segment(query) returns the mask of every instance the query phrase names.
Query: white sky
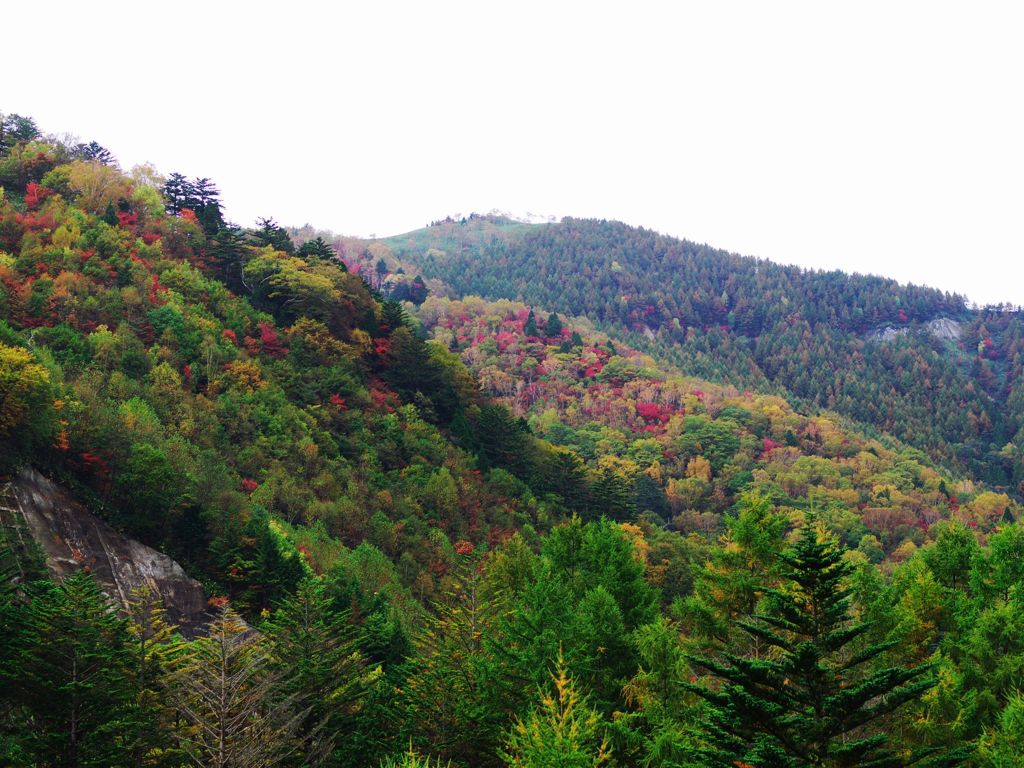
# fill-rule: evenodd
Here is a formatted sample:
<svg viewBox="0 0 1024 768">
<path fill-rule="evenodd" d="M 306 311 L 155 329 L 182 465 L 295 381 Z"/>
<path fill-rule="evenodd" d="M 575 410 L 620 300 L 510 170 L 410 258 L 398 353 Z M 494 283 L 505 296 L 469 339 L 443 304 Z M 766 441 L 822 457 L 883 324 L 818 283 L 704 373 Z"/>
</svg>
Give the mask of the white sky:
<svg viewBox="0 0 1024 768">
<path fill-rule="evenodd" d="M 489 2 L 139 2 L 5 3 L 0 17 L 6 73 L 0 87 L 0 110 L 32 115 L 46 132 L 72 132 L 110 148 L 125 166 L 150 160 L 162 171 L 212 177 L 221 189 L 229 217 L 245 226 L 261 215 L 357 235 L 400 233 L 451 213 L 492 210 L 611 218 L 780 262 L 881 274 L 963 293 L 975 301 L 1024 303 L 1024 7 L 1018 2 L 667 2 L 663 3 Z"/>
</svg>

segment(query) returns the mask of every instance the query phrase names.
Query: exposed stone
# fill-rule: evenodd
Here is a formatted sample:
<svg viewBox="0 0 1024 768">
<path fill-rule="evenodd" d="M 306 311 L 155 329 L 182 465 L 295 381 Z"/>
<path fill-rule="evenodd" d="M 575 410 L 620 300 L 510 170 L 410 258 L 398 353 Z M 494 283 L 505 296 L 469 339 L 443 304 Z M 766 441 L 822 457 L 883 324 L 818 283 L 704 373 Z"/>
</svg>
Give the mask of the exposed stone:
<svg viewBox="0 0 1024 768">
<path fill-rule="evenodd" d="M 927 330 L 938 339 L 944 340 L 955 341 L 959 339 L 962 332 L 962 324 L 949 318 L 937 318 L 928 322 L 926 325 Z"/>
<path fill-rule="evenodd" d="M 949 318 L 940 317 L 923 324 L 922 329 L 930 333 L 938 339 L 942 340 L 955 341 L 960 338 L 962 331 L 962 324 Z M 866 333 L 866 340 L 890 342 L 901 336 L 907 335 L 911 330 L 910 326 L 896 326 L 888 325 Z"/>
<path fill-rule="evenodd" d="M 189 577 L 178 563 L 167 555 L 119 533 L 75 500 L 69 492 L 33 470 L 24 470 L 0 488 L 0 521 L 6 529 L 21 535 L 26 530 L 42 550 L 47 567 L 54 578 L 61 579 L 86 567 L 113 601 L 125 605 L 133 589 L 146 586 L 161 597 L 167 612 L 167 621 L 178 625 L 184 635 L 192 636 L 201 631 L 210 618 L 206 598 L 199 582 Z"/>
<path fill-rule="evenodd" d="M 886 327 L 874 330 L 866 335 L 869 340 L 891 341 L 900 336 L 906 335 L 909 331 L 909 327 L 902 327 L 886 326 Z"/>
</svg>

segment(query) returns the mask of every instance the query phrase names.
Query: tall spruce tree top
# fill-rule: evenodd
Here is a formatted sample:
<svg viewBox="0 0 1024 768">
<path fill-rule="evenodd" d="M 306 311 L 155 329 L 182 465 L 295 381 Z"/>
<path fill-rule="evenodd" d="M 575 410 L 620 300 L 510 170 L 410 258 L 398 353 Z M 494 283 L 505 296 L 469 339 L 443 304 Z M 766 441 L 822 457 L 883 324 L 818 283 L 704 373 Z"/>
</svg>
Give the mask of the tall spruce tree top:
<svg viewBox="0 0 1024 768">
<path fill-rule="evenodd" d="M 768 652 L 755 659 L 724 653 L 718 658 L 689 658 L 690 662 L 706 670 L 723 682 L 717 689 L 686 685 L 710 704 L 696 756 L 702 766 L 750 765 L 759 768 L 904 766 L 929 757 L 929 765 L 958 765 L 961 756 L 914 753 L 890 742 L 882 723 L 904 704 L 917 699 L 936 683 L 931 666 L 881 666 L 881 657 L 894 643 L 863 644 L 862 638 L 871 625 L 853 617 L 851 589 L 846 583 L 852 569 L 833 537 L 812 521 L 806 524 L 795 547 L 780 556 L 788 570 L 781 589 L 766 589 L 761 612 L 738 625 L 768 646 Z"/>
</svg>

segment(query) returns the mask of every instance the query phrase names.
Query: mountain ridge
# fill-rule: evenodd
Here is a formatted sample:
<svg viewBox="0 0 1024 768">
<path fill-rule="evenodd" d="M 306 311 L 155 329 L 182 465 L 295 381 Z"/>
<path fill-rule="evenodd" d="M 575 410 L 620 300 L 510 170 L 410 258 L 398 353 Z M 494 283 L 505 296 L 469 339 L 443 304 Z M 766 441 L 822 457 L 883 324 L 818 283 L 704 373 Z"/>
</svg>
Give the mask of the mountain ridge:
<svg viewBox="0 0 1024 768">
<path fill-rule="evenodd" d="M 887 431 L 992 483 L 1012 487 L 1018 495 L 1024 474 L 1019 460 L 1007 461 L 999 454 L 1007 443 L 1021 447 L 1021 414 L 1016 406 L 1021 380 L 1021 314 L 1001 306 L 973 311 L 960 296 L 889 279 L 782 266 L 713 249 L 614 222 L 572 219 L 522 230 L 502 229 L 482 217 L 447 223 L 386 242 L 394 257 L 443 293 L 523 300 L 544 309 L 586 316 L 683 371 L 704 378 L 766 389 L 779 385 L 793 402 L 835 409 Z M 961 324 L 965 335 L 951 348 L 947 332 L 933 343 L 924 337 L 907 337 L 883 348 L 864 347 L 864 339 L 873 329 L 928 324 L 942 317 Z"/>
</svg>

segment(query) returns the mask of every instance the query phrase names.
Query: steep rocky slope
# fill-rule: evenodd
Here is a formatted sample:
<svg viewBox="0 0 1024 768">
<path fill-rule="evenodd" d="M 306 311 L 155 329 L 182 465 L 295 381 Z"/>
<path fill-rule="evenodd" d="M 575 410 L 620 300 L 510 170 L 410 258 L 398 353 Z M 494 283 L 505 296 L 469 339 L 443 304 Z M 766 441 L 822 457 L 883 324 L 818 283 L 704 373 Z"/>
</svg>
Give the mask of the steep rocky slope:
<svg viewBox="0 0 1024 768">
<path fill-rule="evenodd" d="M 175 560 L 135 540 L 122 535 L 75 500 L 68 491 L 35 471 L 24 470 L 0 487 L 0 521 L 12 539 L 16 549 L 26 552 L 35 544 L 45 559 L 46 568 L 54 578 L 61 579 L 83 568 L 94 574 L 109 596 L 122 605 L 129 601 L 132 591 L 145 586 L 161 597 L 167 610 L 168 620 L 180 626 L 183 634 L 192 635 L 207 620 L 207 603 L 201 584 L 188 576 Z"/>
</svg>

